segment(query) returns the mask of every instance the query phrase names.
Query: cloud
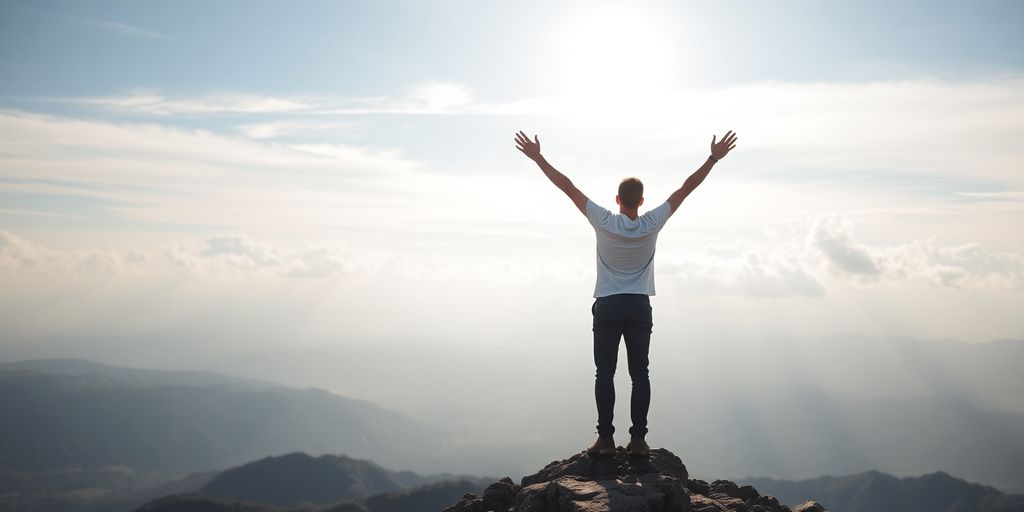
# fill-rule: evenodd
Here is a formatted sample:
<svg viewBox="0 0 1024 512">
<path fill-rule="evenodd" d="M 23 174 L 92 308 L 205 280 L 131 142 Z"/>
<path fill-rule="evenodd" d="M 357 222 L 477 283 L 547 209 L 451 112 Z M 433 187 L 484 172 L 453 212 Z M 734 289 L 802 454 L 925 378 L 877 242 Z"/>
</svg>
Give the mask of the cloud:
<svg viewBox="0 0 1024 512">
<path fill-rule="evenodd" d="M 874 246 L 856 240 L 848 220 L 836 214 L 809 218 L 804 235 L 766 241 L 713 245 L 685 252 L 669 247 L 661 248 L 656 269 L 660 287 L 676 286 L 701 294 L 761 298 L 817 298 L 847 287 L 886 287 L 921 285 L 959 290 L 1024 290 L 1024 254 L 990 251 L 977 244 L 947 245 L 930 238 L 892 246 Z M 171 242 L 152 250 L 58 250 L 38 245 L 7 231 L 0 231 L 0 271 L 18 274 L 43 273 L 80 276 L 107 275 L 197 276 L 234 279 L 271 278 L 317 279 L 350 276 L 432 279 L 515 281 L 531 280 L 577 281 L 590 275 L 591 269 L 577 261 L 565 263 L 494 253 L 460 254 L 397 252 L 349 243 L 311 242 L 277 243 L 240 233 L 216 233 L 191 242 Z"/>
<path fill-rule="evenodd" d="M 139 270 L 139 264 L 144 261 L 144 256 L 134 250 L 123 253 L 109 250 L 57 250 L 38 245 L 5 230 L 0 230 L 0 272 L 19 274 L 28 273 L 97 276 L 132 273 Z"/>
<path fill-rule="evenodd" d="M 81 19 L 78 22 L 84 25 L 92 27 L 110 33 L 123 36 L 147 39 L 163 39 L 165 36 L 159 32 L 124 23 L 105 20 Z"/>
<path fill-rule="evenodd" d="M 310 116 L 382 114 L 468 114 L 497 113 L 496 109 L 478 102 L 469 86 L 458 82 L 432 81 L 414 85 L 402 94 L 390 96 L 355 97 L 320 95 L 277 96 L 242 92 L 217 92 L 198 95 L 168 95 L 156 90 L 139 90 L 117 95 L 71 98 L 44 98 L 44 100 L 95 107 L 121 113 L 157 116 L 236 115 L 269 114 L 288 114 Z M 298 127 L 318 126 L 315 124 L 297 124 Z"/>
<path fill-rule="evenodd" d="M 824 295 L 826 291 L 825 286 L 817 275 L 814 261 L 801 253 L 799 245 L 789 242 L 781 246 L 747 244 L 711 245 L 686 255 L 684 261 L 679 261 L 684 255 L 676 255 L 676 262 L 669 262 L 659 265 L 656 270 L 658 275 L 665 275 L 672 283 L 692 292 L 714 295 L 743 296 L 759 298 L 802 297 L 814 298 Z"/>
<path fill-rule="evenodd" d="M 285 115 L 294 117 L 256 123 L 243 123 L 236 128 L 252 138 L 271 138 L 280 134 L 290 134 L 334 128 L 352 123 L 338 120 L 309 120 L 309 118 L 336 118 L 369 115 L 555 115 L 566 112 L 566 98 L 550 97 L 520 98 L 496 102 L 485 102 L 478 99 L 474 91 L 468 84 L 452 81 L 429 81 L 412 85 L 400 94 L 371 96 L 320 95 L 273 95 L 235 91 L 222 91 L 193 95 L 169 94 L 155 89 L 140 89 L 112 95 L 80 97 L 33 98 L 40 101 L 80 105 L 120 114 L 162 117 Z"/>
<path fill-rule="evenodd" d="M 65 214 L 35 210 L 0 208 L 0 215 L 6 214 L 11 215 L 37 217 L 58 218 L 71 219 L 82 218 L 82 216 L 77 214 Z"/>
<path fill-rule="evenodd" d="M 450 82 L 430 82 L 415 86 L 408 96 L 409 106 L 420 109 L 425 112 L 443 112 L 457 110 L 474 104 L 473 92 L 465 84 Z"/>
<path fill-rule="evenodd" d="M 354 127 L 354 123 L 348 122 L 312 121 L 291 120 L 287 121 L 275 121 L 240 125 L 237 130 L 247 137 L 254 139 L 271 139 L 293 135 L 328 134 L 344 133 Z"/>
<path fill-rule="evenodd" d="M 805 83 L 765 82 L 713 91 L 680 91 L 665 98 L 644 124 L 661 126 L 646 132 L 657 142 L 693 141 L 703 146 L 708 125 L 736 129 L 740 136 L 734 161 L 756 173 L 775 172 L 798 173 L 804 180 L 827 181 L 879 180 L 878 172 L 888 176 L 956 176 L 974 181 L 990 180 L 1016 190 L 1024 185 L 1024 178 L 1018 170 L 1024 161 L 1024 145 L 1019 144 L 1024 132 L 1024 78 L 1019 74 L 954 81 L 929 79 L 847 83 Z M 702 120 L 698 123 L 678 123 L 679 118 Z M 690 147 L 674 144 L 676 151 L 687 151 Z"/>
<path fill-rule="evenodd" d="M 659 287 L 669 283 L 695 293 L 760 298 L 797 297 L 816 298 L 846 287 L 891 287 L 918 285 L 964 290 L 1024 290 L 1024 254 L 988 251 L 979 244 L 948 245 L 931 238 L 890 246 L 875 246 L 861 242 L 853 235 L 852 222 L 840 215 L 830 214 L 809 217 L 804 235 L 759 242 L 750 241 L 725 245 L 707 245 L 699 250 L 677 251 L 665 248 L 659 250 L 660 263 L 655 271 L 661 276 Z"/>
<path fill-rule="evenodd" d="M 56 101 L 98 107 L 120 113 L 139 114 L 158 116 L 186 116 L 220 114 L 249 114 L 298 113 L 316 110 L 319 106 L 307 98 L 293 98 L 241 93 L 221 93 L 190 97 L 168 97 L 158 92 L 148 91 L 137 91 L 123 95 L 57 99 Z"/>
<path fill-rule="evenodd" d="M 854 241 L 851 235 L 849 226 L 839 216 L 820 216 L 812 221 L 809 237 L 810 243 L 823 255 L 830 265 L 841 273 L 873 277 L 880 273 L 880 269 L 869 250 L 864 246 Z"/>
<path fill-rule="evenodd" d="M 604 98 L 600 104 L 585 95 L 573 95 L 480 99 L 470 85 L 452 80 L 418 83 L 399 93 L 377 96 L 313 95 L 271 95 L 242 92 L 218 92 L 196 95 L 177 95 L 144 90 L 113 96 L 58 99 L 121 113 L 162 117 L 221 115 L 247 118 L 234 129 L 250 137 L 260 139 L 315 134 L 362 115 L 418 115 L 545 116 L 550 123 L 586 128 L 589 147 L 618 144 L 626 137 L 645 153 L 644 166 L 665 169 L 684 157 L 705 151 L 710 131 L 737 130 L 741 136 L 738 151 L 729 159 L 742 173 L 826 183 L 879 182 L 884 178 L 954 176 L 974 184 L 983 183 L 994 189 L 1021 190 L 1024 178 L 1018 171 L 1024 159 L 1024 121 L 1024 76 L 1008 75 L 956 81 L 929 79 L 844 83 L 763 82 L 715 90 L 681 90 L 630 98 Z M 603 125 L 615 125 L 615 130 L 601 131 Z M 898 183 L 905 187 L 916 185 L 905 180 Z"/>
<path fill-rule="evenodd" d="M 181 267 L 195 274 L 208 276 L 223 275 L 259 276 L 305 278 L 326 278 L 363 272 L 363 267 L 356 262 L 351 253 L 337 246 L 304 242 L 295 248 L 284 248 L 274 244 L 254 240 L 247 235 L 237 234 L 222 234 L 208 237 L 198 246 L 176 246 L 164 249 L 164 254 Z"/>
<path fill-rule="evenodd" d="M 22 194 L 58 196 L 64 205 L 75 204 L 74 213 L 88 220 L 117 218 L 137 223 L 247 230 L 261 227 L 293 233 L 346 223 L 361 224 L 360 218 L 391 219 L 419 206 L 410 200 L 410 192 L 434 187 L 419 163 L 404 157 L 399 150 L 338 144 L 273 144 L 198 130 L 170 128 L 148 123 L 107 123 L 12 112 L 0 112 L 0 167 L 3 171 L 0 189 Z M 85 198 L 89 201 L 67 201 L 71 197 Z"/>
<path fill-rule="evenodd" d="M 834 275 L 854 281 L 887 285 L 902 283 L 921 283 L 934 286 L 967 289 L 1024 289 L 1024 255 L 1010 252 L 989 252 L 978 244 L 945 245 L 932 238 L 886 247 L 870 246 L 854 240 L 849 222 L 836 214 L 815 217 L 810 223 L 807 244 L 815 249 L 822 258 L 824 264 Z"/>
<path fill-rule="evenodd" d="M 277 277 L 307 279 L 335 277 L 367 272 L 368 266 L 358 262 L 351 251 L 338 245 L 303 242 L 291 248 L 255 240 L 245 234 L 224 234 L 212 235 L 193 243 L 173 243 L 154 250 L 59 250 L 39 245 L 5 230 L 0 230 L 0 272 L 22 275 L 42 274 L 84 277 L 125 276 L 167 277 L 190 276 L 209 278 L 249 279 L 259 277 Z"/>
</svg>

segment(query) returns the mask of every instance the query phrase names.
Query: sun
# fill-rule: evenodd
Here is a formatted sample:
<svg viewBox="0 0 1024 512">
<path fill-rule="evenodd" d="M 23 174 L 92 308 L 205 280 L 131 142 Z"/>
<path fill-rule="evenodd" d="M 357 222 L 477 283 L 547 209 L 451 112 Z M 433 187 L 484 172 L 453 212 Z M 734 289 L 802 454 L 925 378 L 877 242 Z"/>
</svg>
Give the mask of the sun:
<svg viewBox="0 0 1024 512">
<path fill-rule="evenodd" d="M 597 8 L 571 21 L 562 36 L 555 59 L 555 72 L 564 93 L 575 97 L 621 103 L 644 98 L 669 89 L 672 72 L 672 42 L 656 18 L 626 5 Z"/>
</svg>

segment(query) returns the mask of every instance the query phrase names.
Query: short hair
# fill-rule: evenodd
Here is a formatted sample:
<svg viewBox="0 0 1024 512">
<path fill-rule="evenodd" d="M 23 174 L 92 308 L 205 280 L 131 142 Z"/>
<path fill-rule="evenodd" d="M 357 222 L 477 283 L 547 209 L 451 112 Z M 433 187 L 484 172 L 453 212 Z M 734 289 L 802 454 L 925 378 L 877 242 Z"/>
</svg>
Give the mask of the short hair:
<svg viewBox="0 0 1024 512">
<path fill-rule="evenodd" d="M 629 177 L 622 180 L 618 188 L 618 194 L 621 204 L 628 208 L 637 208 L 643 196 L 643 183 L 637 178 L 633 177 Z"/>
</svg>

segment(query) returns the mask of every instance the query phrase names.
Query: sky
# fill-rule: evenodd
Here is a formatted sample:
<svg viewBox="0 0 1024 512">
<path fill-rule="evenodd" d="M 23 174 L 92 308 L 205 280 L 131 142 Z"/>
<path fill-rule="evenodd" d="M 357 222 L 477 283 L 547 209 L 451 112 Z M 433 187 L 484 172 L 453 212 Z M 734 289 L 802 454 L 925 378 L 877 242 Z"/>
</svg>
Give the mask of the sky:
<svg viewBox="0 0 1024 512">
<path fill-rule="evenodd" d="M 656 262 L 655 333 L 683 344 L 725 333 L 758 339 L 852 334 L 983 341 L 1024 338 L 1024 62 L 1021 2 L 725 2 L 540 2 L 446 1 L 0 2 L 0 344 L 69 336 L 143 333 L 194 326 L 223 334 L 213 351 L 331 343 L 379 337 L 541 347 L 588 335 L 594 278 L 594 234 L 584 218 L 513 145 L 516 130 L 539 135 L 543 154 L 595 202 L 613 208 L 616 183 L 628 175 L 645 181 L 647 207 L 656 207 L 706 159 L 712 134 L 739 133 L 738 145 L 684 203 L 660 234 Z"/>
</svg>

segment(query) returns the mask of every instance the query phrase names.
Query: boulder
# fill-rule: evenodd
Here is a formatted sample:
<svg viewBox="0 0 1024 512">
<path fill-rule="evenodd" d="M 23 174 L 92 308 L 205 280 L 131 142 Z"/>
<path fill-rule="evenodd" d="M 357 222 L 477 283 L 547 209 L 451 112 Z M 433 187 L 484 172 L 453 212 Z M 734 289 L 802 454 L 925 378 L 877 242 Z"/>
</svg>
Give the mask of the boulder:
<svg viewBox="0 0 1024 512">
<path fill-rule="evenodd" d="M 563 460 L 553 461 L 536 473 L 523 477 L 518 486 L 507 477 L 489 486 L 482 497 L 469 494 L 443 512 L 746 512 L 818 512 L 825 509 L 815 502 L 802 503 L 803 509 L 792 511 L 772 496 L 762 495 L 751 486 L 740 486 L 729 480 L 716 480 L 710 484 L 702 480 L 689 480 L 687 468 L 679 458 L 664 448 L 653 449 L 648 457 L 629 456 L 620 446 L 614 455 L 592 456 L 583 451 Z"/>
<path fill-rule="evenodd" d="M 796 506 L 793 510 L 793 512 L 828 512 L 826 508 L 817 502 L 812 500 L 808 500 Z"/>
</svg>

